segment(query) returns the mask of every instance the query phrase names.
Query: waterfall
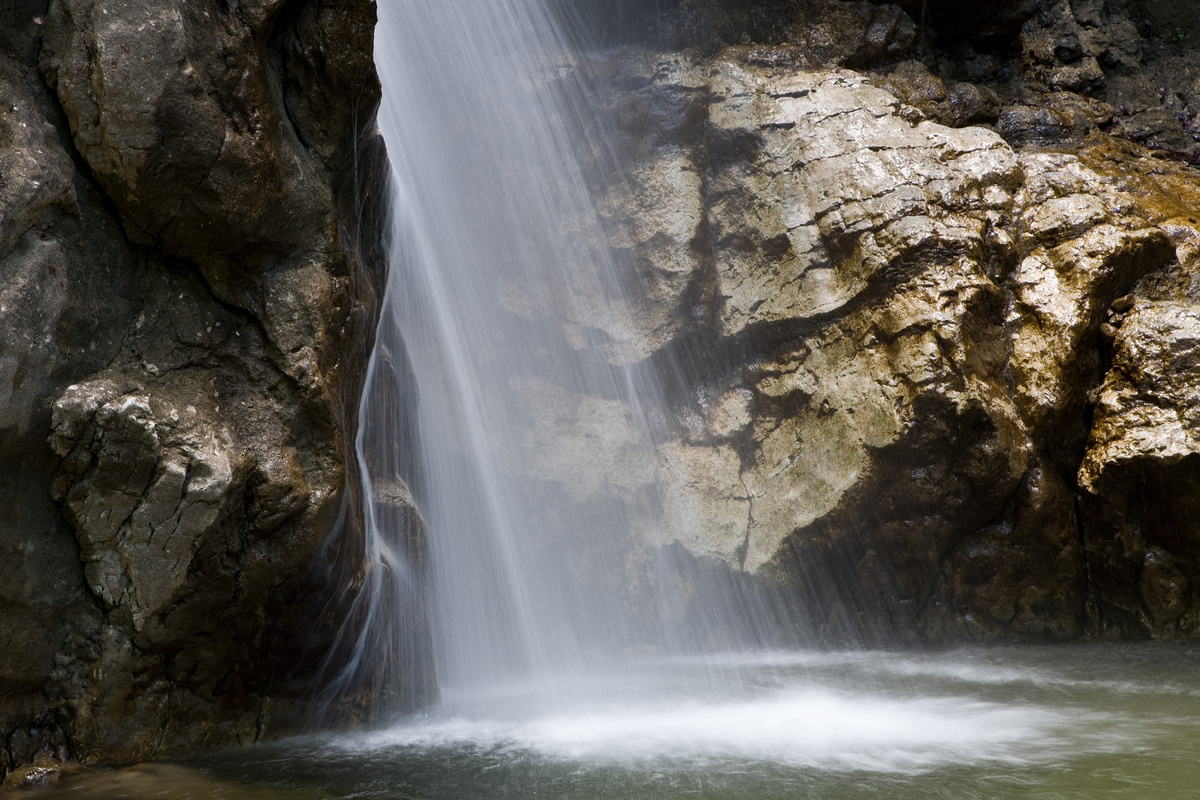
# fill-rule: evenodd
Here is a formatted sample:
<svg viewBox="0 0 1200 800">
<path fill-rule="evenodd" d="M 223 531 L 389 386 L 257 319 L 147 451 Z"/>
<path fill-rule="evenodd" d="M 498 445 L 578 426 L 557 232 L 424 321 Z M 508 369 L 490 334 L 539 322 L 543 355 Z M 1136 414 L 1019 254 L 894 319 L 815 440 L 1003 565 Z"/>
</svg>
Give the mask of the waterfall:
<svg viewBox="0 0 1200 800">
<path fill-rule="evenodd" d="M 367 501 L 368 541 L 360 639 L 345 675 L 381 658 L 395 681 L 404 656 L 429 635 L 411 618 L 425 588 L 404 552 L 404 521 L 396 515 L 395 492 L 411 485 L 428 530 L 432 572 L 432 618 L 439 685 L 447 702 L 531 681 L 547 691 L 559 677 L 601 670 L 608 661 L 659 637 L 652 613 L 630 608 L 629 593 L 620 585 L 628 551 L 630 500 L 575 502 L 546 487 L 546 470 L 586 473 L 589 460 L 606 456 L 555 438 L 562 414 L 614 416 L 590 421 L 621 428 L 620 455 L 644 473 L 637 480 L 653 487 L 653 430 L 663 425 L 661 391 L 651 370 L 627 364 L 587 339 L 595 331 L 568 321 L 591 313 L 613 329 L 623 324 L 618 288 L 625 279 L 605 247 L 577 156 L 584 151 L 603 158 L 605 146 L 589 113 L 581 73 L 570 60 L 555 19 L 538 0 L 395 0 L 380 4 L 376 59 L 385 91 L 379 118 L 394 172 L 390 278 L 362 410 L 359 450 Z M 634 501 L 634 515 L 653 516 L 652 490 Z"/>
</svg>

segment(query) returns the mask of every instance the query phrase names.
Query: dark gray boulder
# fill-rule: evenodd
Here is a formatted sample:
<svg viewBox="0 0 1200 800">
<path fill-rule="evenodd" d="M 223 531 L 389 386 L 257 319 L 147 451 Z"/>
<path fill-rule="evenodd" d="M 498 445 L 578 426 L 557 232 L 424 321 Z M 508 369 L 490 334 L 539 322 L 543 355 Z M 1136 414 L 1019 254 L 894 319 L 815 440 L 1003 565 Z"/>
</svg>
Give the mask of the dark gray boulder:
<svg viewBox="0 0 1200 800">
<path fill-rule="evenodd" d="M 362 569 L 360 497 L 352 450 L 358 403 L 384 282 L 385 156 L 373 122 L 380 92 L 372 60 L 373 3 L 114 4 L 57 1 L 5 4 L 0 71 L 0 497 L 8 511 L 0 539 L 0 772 L 44 756 L 110 764 L 190 753 L 299 731 L 313 708 L 313 681 L 349 612 Z M 428 653 L 416 653 L 405 666 L 416 676 L 428 674 Z M 346 720 L 354 701 L 324 720 Z"/>
</svg>

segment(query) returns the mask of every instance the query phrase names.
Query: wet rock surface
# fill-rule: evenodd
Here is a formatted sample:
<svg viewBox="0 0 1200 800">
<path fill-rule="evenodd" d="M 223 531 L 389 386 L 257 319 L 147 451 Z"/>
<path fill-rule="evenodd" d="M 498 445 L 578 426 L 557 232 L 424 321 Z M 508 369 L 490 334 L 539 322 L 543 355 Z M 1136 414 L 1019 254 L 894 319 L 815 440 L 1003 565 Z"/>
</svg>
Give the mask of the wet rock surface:
<svg viewBox="0 0 1200 800">
<path fill-rule="evenodd" d="M 190 754 L 295 732 L 311 709 L 311 684 L 354 597 L 359 499 L 350 446 L 382 286 L 383 152 L 372 121 L 380 93 L 372 62 L 373 5 L 253 3 L 233 6 L 21 0 L 0 11 L 0 433 L 0 495 L 8 512 L 0 540 L 0 772 L 41 759 L 111 763 Z M 393 505 L 413 509 L 410 495 L 401 491 Z"/>
<path fill-rule="evenodd" d="M 1196 187 L 1189 105 L 1195 9 L 1164 3 L 995 3 L 994 15 L 963 15 L 955 4 L 929 4 L 924 25 L 863 26 L 890 44 L 863 51 L 847 19 L 875 11 L 837 2 L 823 19 L 801 3 L 742 18 L 719 2 L 704 6 L 724 23 L 723 42 L 693 40 L 704 55 L 642 51 L 614 56 L 597 68 L 619 135 L 653 147 L 625 145 L 636 166 L 627 181 L 605 174 L 602 208 L 654 210 L 607 218 L 611 241 L 628 251 L 629 285 L 670 274 L 629 321 L 595 315 L 616 364 L 647 358 L 668 370 L 673 416 L 652 432 L 658 460 L 638 456 L 637 430 L 594 428 L 595 414 L 561 414 L 561 431 L 532 433 L 535 442 L 562 434 L 608 453 L 588 475 L 540 474 L 575 495 L 611 490 L 628 493 L 630 518 L 646 546 L 701 574 L 746 576 L 802 608 L 807 636 L 871 641 L 1195 635 L 1197 459 L 1193 444 Z M 636 574 L 630 589 L 674 596 L 682 615 L 703 615 L 690 594 L 662 575 Z M 668 26 L 642 36 L 672 44 L 690 29 Z M 559 398 L 564 409 L 600 401 Z M 640 500 L 658 483 L 658 503 Z"/>
<path fill-rule="evenodd" d="M 1196 516 L 1197 294 L 1195 283 L 1197 245 L 1200 240 L 1194 210 L 1197 197 L 1190 168 L 1130 170 L 1124 179 L 1132 186 L 1143 185 L 1140 199 L 1176 244 L 1177 259 L 1166 269 L 1145 276 L 1131 295 L 1117 299 L 1108 307 L 1104 333 L 1111 344 L 1111 367 L 1094 393 L 1096 406 L 1085 455 L 1078 472 L 1087 556 L 1097 586 L 1099 627 L 1116 635 L 1150 635 L 1167 638 L 1196 636 L 1198 607 L 1194 586 L 1196 578 Z"/>
</svg>

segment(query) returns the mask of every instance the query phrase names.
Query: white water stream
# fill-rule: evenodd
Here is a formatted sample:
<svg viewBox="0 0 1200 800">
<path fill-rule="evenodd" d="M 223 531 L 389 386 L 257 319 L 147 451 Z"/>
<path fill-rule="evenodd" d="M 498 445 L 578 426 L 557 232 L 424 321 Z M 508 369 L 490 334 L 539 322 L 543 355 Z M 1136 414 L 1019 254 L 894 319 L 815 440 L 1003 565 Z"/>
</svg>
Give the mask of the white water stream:
<svg viewBox="0 0 1200 800">
<path fill-rule="evenodd" d="M 598 575 L 620 575 L 619 556 L 623 507 L 615 502 L 576 508 L 533 478 L 531 431 L 554 429 L 556 408 L 538 401 L 539 393 L 571 398 L 600 397 L 622 404 L 637 447 L 653 448 L 645 415 L 657 407 L 655 377 L 645 370 L 611 366 L 596 352 L 567 345 L 558 318 L 538 306 L 598 294 L 598 287 L 622 281 L 605 248 L 575 155 L 580 147 L 598 147 L 583 88 L 567 60 L 553 20 L 537 0 L 394 0 L 380 4 L 376 54 L 385 95 L 379 118 L 393 166 L 393 214 L 391 278 L 363 418 L 365 466 L 376 487 L 402 476 L 412 487 L 428 527 L 432 563 L 433 627 L 440 687 L 447 696 L 464 696 L 517 681 L 542 687 L 537 696 L 548 704 L 561 676 L 605 670 L 616 656 L 646 639 L 638 613 L 629 614 L 615 580 L 592 580 Z M 415 393 L 416 436 L 397 444 L 417 454 L 410 469 L 370 453 L 393 445 L 372 440 L 378 432 L 388 433 L 394 398 Z M 377 658 L 391 632 L 381 619 L 362 648 L 361 659 Z M 387 542 L 391 533 L 373 520 L 373 541 Z M 600 312 L 619 323 L 622 307 L 614 302 Z M 400 564 L 376 577 L 406 579 Z M 382 545 L 373 554 L 392 563 Z"/>
</svg>

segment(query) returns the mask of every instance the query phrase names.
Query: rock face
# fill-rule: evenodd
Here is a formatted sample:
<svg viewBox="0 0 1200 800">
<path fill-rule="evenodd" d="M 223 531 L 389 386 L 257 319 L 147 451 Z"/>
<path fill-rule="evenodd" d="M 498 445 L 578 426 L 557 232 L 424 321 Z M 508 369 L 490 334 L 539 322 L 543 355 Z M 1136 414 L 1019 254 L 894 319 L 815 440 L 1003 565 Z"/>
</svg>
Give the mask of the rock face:
<svg viewBox="0 0 1200 800">
<path fill-rule="evenodd" d="M 1095 410 L 1085 455 L 1078 472 L 1085 547 L 1097 588 L 1097 625 L 1115 635 L 1196 636 L 1200 609 L 1194 586 L 1197 579 L 1196 451 L 1197 361 L 1197 259 L 1200 234 L 1194 209 L 1200 200 L 1193 169 L 1185 167 L 1128 170 L 1121 178 L 1136 192 L 1147 213 L 1176 241 L 1177 259 L 1168 269 L 1144 277 L 1134 293 L 1110 304 L 1103 333 L 1111 342 L 1111 367 L 1094 393 Z"/>
<path fill-rule="evenodd" d="M 190 753 L 296 731 L 311 704 L 305 698 L 351 602 L 361 569 L 359 491 L 349 450 L 382 285 L 383 151 L 372 120 L 380 93 L 371 57 L 375 7 L 369 2 L 218 5 L 25 0 L 4 6 L 0 26 L 0 348 L 0 491 L 10 515 L 0 529 L 0 772 L 43 756 L 111 763 Z"/>
<path fill-rule="evenodd" d="M 1196 187 L 1186 101 L 1194 52 L 1164 3 L 1148 3 L 1143 19 L 1116 3 L 1001 3 L 984 23 L 959 14 L 957 4 L 931 4 L 930 21 L 950 37 L 916 29 L 898 8 L 848 2 L 779 6 L 740 22 L 731 4 L 700 4 L 724 20 L 726 41 L 753 35 L 770 43 L 724 47 L 690 39 L 712 55 L 638 50 L 580 66 L 598 75 L 625 175 L 596 164 L 598 206 L 634 294 L 635 312 L 622 322 L 580 300 L 568 325 L 600 328 L 610 361 L 651 365 L 665 376 L 673 414 L 652 435 L 658 459 L 639 458 L 635 429 L 594 424 L 600 412 L 560 413 L 560 430 L 530 432 L 537 450 L 555 436 L 605 454 L 588 475 L 568 474 L 550 458 L 537 475 L 573 496 L 616 490 L 629 496 L 628 515 L 649 551 L 683 553 L 690 568 L 753 583 L 794 610 L 783 622 L 831 640 L 1053 639 L 1091 634 L 1174 636 L 1196 634 L 1198 541 L 1194 428 Z M 634 574 L 629 585 L 661 598 L 663 575 Z M 558 398 L 562 409 L 620 405 L 612 399 Z M 652 33 L 671 44 L 691 34 L 683 23 Z M 697 620 L 705 613 L 683 592 L 679 613 Z M 1160 103 L 1134 89 L 1158 80 Z M 1163 115 L 1158 139 L 1137 132 Z M 657 503 L 638 501 L 658 486 Z"/>
</svg>

